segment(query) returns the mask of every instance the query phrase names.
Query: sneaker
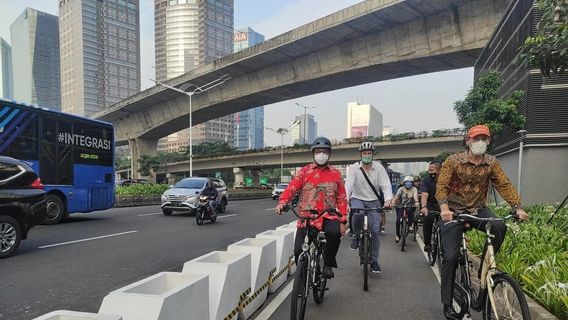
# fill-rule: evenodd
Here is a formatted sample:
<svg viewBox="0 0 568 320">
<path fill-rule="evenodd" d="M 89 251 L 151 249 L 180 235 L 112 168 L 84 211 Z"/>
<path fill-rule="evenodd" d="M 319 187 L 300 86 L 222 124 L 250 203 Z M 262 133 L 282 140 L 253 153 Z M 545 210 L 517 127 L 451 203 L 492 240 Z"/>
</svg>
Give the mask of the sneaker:
<svg viewBox="0 0 568 320">
<path fill-rule="evenodd" d="M 429 245 L 425 245 L 424 247 L 424 251 L 427 252 L 429 252 L 431 250 L 431 246 Z"/>
<path fill-rule="evenodd" d="M 400 239 L 399 236 L 396 236 L 395 239 L 395 243 L 399 243 Z"/>
<path fill-rule="evenodd" d="M 383 227 L 380 232 L 381 234 L 385 234 L 386 232 L 385 233 L 385 228 Z"/>
<path fill-rule="evenodd" d="M 355 238 L 354 237 L 350 246 L 350 250 L 352 250 L 353 251 L 358 249 L 359 247 L 359 240 Z"/>
<path fill-rule="evenodd" d="M 373 273 L 377 273 L 378 274 L 382 273 L 382 271 L 379 264 L 377 264 L 379 263 L 375 261 L 371 263 L 371 270 Z"/>
<path fill-rule="evenodd" d="M 412 226 L 409 227 L 409 232 L 413 232 L 414 231 L 414 227 Z"/>
<path fill-rule="evenodd" d="M 329 279 L 334 278 L 334 273 L 331 267 L 329 266 L 324 266 L 323 270 L 323 274 L 325 278 Z"/>
</svg>

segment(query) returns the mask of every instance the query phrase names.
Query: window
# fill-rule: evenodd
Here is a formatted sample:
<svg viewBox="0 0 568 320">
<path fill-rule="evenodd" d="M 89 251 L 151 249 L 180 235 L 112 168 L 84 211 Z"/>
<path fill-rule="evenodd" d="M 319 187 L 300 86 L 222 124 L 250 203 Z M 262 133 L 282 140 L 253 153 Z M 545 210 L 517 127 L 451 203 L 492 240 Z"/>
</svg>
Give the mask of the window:
<svg viewBox="0 0 568 320">
<path fill-rule="evenodd" d="M 4 134 L 0 135 L 0 146 L 8 142 L 6 149 L 2 150 L 2 155 L 10 156 L 11 157 L 22 160 L 38 160 L 38 145 L 37 141 L 38 125 L 37 114 L 33 113 L 29 113 L 23 118 L 15 117 L 13 121 L 8 124 L 2 129 Z M 15 135 L 11 134 L 7 134 L 10 132 L 21 132 Z M 16 122 L 20 119 L 19 123 Z"/>
</svg>

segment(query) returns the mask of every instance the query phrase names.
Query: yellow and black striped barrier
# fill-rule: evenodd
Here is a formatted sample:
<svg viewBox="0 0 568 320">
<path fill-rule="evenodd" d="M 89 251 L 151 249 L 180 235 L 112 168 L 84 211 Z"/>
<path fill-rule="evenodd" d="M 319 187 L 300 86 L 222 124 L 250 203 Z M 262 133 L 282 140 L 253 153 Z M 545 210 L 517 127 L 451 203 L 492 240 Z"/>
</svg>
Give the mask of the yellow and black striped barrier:
<svg viewBox="0 0 568 320">
<path fill-rule="evenodd" d="M 243 309 L 242 304 L 246 299 L 246 297 L 250 294 L 251 290 L 250 286 L 244 293 L 239 296 L 239 301 L 237 307 L 236 307 L 223 319 L 226 320 L 230 320 L 232 319 L 240 313 Z"/>
<path fill-rule="evenodd" d="M 247 299 L 241 304 L 243 310 L 248 304 L 249 304 L 260 294 L 269 287 L 273 280 L 273 276 L 276 271 L 276 267 L 270 271 L 268 279 L 259 289 L 254 292 L 254 294 Z"/>
</svg>

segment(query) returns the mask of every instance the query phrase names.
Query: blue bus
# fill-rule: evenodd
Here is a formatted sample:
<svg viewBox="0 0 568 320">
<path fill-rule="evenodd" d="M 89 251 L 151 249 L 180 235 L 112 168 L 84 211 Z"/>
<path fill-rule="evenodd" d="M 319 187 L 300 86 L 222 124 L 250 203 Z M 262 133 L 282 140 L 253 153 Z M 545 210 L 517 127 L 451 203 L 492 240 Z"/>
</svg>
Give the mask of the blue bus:
<svg viewBox="0 0 568 320">
<path fill-rule="evenodd" d="M 44 222 L 46 224 L 56 224 L 72 213 L 107 209 L 114 205 L 114 130 L 111 124 L 21 103 L 0 99 L 0 155 L 8 156 L 28 162 L 40 178 L 48 194 L 48 216 Z"/>
</svg>

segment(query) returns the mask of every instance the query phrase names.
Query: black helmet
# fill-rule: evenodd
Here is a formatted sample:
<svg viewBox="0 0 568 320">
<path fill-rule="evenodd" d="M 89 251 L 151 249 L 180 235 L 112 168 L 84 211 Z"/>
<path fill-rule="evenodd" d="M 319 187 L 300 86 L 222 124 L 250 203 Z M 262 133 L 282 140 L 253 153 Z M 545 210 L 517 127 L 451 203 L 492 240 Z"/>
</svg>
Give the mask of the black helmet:
<svg viewBox="0 0 568 320">
<path fill-rule="evenodd" d="M 413 180 L 415 182 L 421 182 L 421 180 L 420 176 L 415 176 Z"/>
<path fill-rule="evenodd" d="M 311 147 L 311 151 L 312 151 L 317 148 L 323 148 L 328 149 L 331 151 L 332 148 L 330 140 L 324 137 L 317 137 L 313 142 Z"/>
</svg>

